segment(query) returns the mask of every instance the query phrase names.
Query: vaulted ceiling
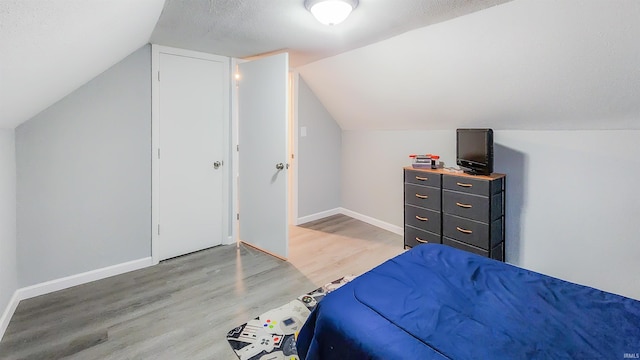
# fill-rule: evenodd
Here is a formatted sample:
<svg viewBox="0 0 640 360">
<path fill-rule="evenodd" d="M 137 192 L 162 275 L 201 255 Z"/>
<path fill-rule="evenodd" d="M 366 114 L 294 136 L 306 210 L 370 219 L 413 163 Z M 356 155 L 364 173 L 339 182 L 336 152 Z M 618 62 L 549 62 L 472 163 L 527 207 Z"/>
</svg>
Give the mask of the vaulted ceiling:
<svg viewBox="0 0 640 360">
<path fill-rule="evenodd" d="M 298 69 L 309 85 L 343 129 L 376 130 L 412 130 L 453 129 L 461 127 L 490 127 L 495 129 L 566 130 L 640 129 L 640 5 L 639 0 L 596 1 L 566 0 L 516 0 L 478 12 L 408 32 L 390 39 L 303 66 Z"/>
<path fill-rule="evenodd" d="M 357 9 L 346 22 L 334 27 L 327 27 L 318 23 L 304 7 L 302 0 L 165 0 L 111 0 L 0 0 L 0 128 L 12 128 L 27 120 L 73 91 L 148 42 L 235 57 L 245 58 L 285 50 L 291 53 L 290 63 L 295 66 L 362 46 L 420 27 L 439 22 L 486 8 L 510 0 L 361 0 Z"/>
<path fill-rule="evenodd" d="M 483 126 L 502 129 L 640 129 L 640 21 L 640 0 L 587 1 L 569 0 L 363 0 L 346 22 L 330 28 L 317 23 L 303 5 L 303 0 L 0 0 L 0 128 L 13 128 L 48 107 L 148 42 L 241 58 L 288 51 L 295 67 L 343 129 L 448 129 L 466 126 Z"/>
<path fill-rule="evenodd" d="M 0 0 L 0 128 L 12 128 L 29 119 L 84 84 L 148 42 L 162 9 L 165 0 Z"/>
</svg>

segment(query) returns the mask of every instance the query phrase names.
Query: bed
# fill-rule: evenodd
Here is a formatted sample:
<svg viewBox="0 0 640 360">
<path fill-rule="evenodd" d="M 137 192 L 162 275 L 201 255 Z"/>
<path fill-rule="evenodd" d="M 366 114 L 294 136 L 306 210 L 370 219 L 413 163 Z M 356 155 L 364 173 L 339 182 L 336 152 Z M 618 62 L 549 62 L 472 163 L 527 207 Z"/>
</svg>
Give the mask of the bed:
<svg viewBox="0 0 640 360">
<path fill-rule="evenodd" d="M 416 247 L 380 265 L 326 296 L 308 318 L 297 338 L 297 350 L 301 359 L 545 359 L 610 359 L 637 358 L 640 351 L 640 301 L 564 281 L 442 245 L 427 244 Z"/>
</svg>

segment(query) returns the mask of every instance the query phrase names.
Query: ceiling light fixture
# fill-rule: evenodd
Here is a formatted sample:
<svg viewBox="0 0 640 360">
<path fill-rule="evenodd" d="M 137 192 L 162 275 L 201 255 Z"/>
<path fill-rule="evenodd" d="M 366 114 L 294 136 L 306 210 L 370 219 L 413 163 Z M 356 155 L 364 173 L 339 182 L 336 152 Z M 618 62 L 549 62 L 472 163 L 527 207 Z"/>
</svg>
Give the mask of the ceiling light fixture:
<svg viewBox="0 0 640 360">
<path fill-rule="evenodd" d="M 305 6 L 314 16 L 320 23 L 327 25 L 336 25 L 344 21 L 348 17 L 352 10 L 356 8 L 358 4 L 358 0 L 305 0 L 304 2 Z"/>
</svg>

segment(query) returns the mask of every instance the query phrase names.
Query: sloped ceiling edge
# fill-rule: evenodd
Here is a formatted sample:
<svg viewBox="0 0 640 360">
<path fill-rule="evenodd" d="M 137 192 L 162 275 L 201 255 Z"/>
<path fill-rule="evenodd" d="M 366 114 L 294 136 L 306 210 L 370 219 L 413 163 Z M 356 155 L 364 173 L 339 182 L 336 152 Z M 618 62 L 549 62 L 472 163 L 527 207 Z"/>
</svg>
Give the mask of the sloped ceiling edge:
<svg viewBox="0 0 640 360">
<path fill-rule="evenodd" d="M 147 43 L 163 8 L 164 0 L 135 0 L 84 1 L 80 0 L 56 1 L 31 1 L 9 0 L 0 2 L 0 128 L 13 128 L 37 114 L 115 64 Z"/>
<path fill-rule="evenodd" d="M 640 33 L 640 2 L 632 0 L 616 0 L 616 7 L 607 2 L 516 0 L 452 20 L 412 31 L 384 41 L 300 67 L 298 71 L 344 130 L 417 129 L 452 129 L 460 127 L 490 127 L 500 129 L 640 129 L 640 123 L 640 46 L 636 36 Z"/>
</svg>

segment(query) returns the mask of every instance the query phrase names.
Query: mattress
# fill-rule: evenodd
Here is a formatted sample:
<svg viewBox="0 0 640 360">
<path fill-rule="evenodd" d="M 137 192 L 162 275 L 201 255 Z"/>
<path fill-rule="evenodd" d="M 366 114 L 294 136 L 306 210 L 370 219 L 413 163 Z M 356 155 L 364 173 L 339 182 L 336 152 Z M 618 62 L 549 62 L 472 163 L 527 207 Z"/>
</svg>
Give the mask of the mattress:
<svg viewBox="0 0 640 360">
<path fill-rule="evenodd" d="M 330 294 L 321 302 L 302 328 L 297 340 L 298 353 L 302 359 L 568 359 L 609 359 L 633 356 L 640 352 L 640 302 L 632 299 L 558 279 L 442 245 L 425 243 L 384 263 Z"/>
</svg>

